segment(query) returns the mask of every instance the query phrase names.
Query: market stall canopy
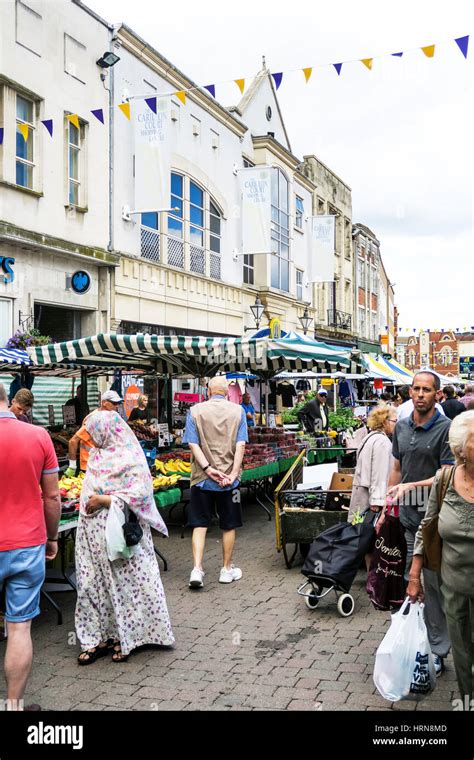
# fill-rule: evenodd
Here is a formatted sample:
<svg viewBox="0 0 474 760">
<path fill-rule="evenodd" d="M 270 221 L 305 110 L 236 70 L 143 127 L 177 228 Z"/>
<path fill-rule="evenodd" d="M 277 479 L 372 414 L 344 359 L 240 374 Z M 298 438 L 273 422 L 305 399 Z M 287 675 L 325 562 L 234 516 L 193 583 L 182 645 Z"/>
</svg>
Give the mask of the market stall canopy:
<svg viewBox="0 0 474 760">
<path fill-rule="evenodd" d="M 324 344 L 293 333 L 289 333 L 283 338 L 274 338 L 248 336 L 241 338 L 223 337 L 177 336 L 103 334 L 56 344 L 29 348 L 28 352 L 34 364 L 40 366 L 51 364 L 71 363 L 77 366 L 139 369 L 160 374 L 182 375 L 191 373 L 199 377 L 212 376 L 219 371 L 238 372 L 251 371 L 262 377 L 270 377 L 282 370 L 299 371 L 310 368 L 321 370 L 337 370 L 350 365 L 349 354 L 343 351 L 338 351 Z"/>
<path fill-rule="evenodd" d="M 16 368 L 22 369 L 26 366 L 30 366 L 32 362 L 26 350 L 16 349 L 0 348 L 0 370 L 6 370 L 11 371 Z"/>
<path fill-rule="evenodd" d="M 418 372 L 426 371 L 436 375 L 439 379 L 442 387 L 446 385 L 456 385 L 461 383 L 465 383 L 466 381 L 462 379 L 458 376 L 450 376 L 444 375 L 429 367 L 424 366 Z"/>
<path fill-rule="evenodd" d="M 367 371 L 366 377 L 373 379 L 383 379 L 396 385 L 411 385 L 413 377 L 413 373 L 394 359 L 386 359 L 379 355 L 374 356 L 370 354 L 362 354 L 362 364 L 366 367 Z"/>
</svg>

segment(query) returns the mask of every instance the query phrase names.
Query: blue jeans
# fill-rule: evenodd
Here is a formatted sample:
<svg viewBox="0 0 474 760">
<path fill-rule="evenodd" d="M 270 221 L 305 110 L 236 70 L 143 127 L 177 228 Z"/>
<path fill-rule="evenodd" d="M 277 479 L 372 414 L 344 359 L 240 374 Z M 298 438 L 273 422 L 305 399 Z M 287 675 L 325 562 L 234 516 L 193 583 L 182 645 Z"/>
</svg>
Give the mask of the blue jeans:
<svg viewBox="0 0 474 760">
<path fill-rule="evenodd" d="M 36 546 L 4 551 L 0 551 L 0 590 L 5 585 L 6 597 L 6 611 L 5 618 L 7 622 L 17 623 L 27 621 L 39 615 L 40 611 L 39 602 L 41 589 L 45 576 L 45 544 Z"/>
</svg>

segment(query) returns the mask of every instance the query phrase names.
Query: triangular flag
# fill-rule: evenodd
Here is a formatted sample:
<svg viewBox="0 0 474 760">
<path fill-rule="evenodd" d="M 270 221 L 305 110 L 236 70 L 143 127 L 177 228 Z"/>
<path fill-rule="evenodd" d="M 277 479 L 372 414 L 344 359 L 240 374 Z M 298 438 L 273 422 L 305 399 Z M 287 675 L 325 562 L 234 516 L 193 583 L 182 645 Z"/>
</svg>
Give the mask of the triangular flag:
<svg viewBox="0 0 474 760">
<path fill-rule="evenodd" d="M 342 63 L 335 63 L 333 65 L 337 72 L 338 76 L 339 76 L 341 71 L 342 65 Z"/>
<path fill-rule="evenodd" d="M 361 59 L 361 61 L 370 71 L 372 68 L 373 58 L 370 58 L 366 59 Z"/>
<path fill-rule="evenodd" d="M 104 123 L 104 118 L 103 109 L 100 108 L 98 109 L 91 110 L 91 112 L 103 125 Z"/>
<path fill-rule="evenodd" d="M 312 67 L 308 68 L 303 68 L 303 71 L 305 78 L 307 84 L 312 74 Z"/>
<path fill-rule="evenodd" d="M 122 112 L 127 119 L 130 120 L 131 116 L 130 105 L 129 101 L 124 103 L 118 104 L 118 107 Z"/>
<path fill-rule="evenodd" d="M 46 120 L 42 120 L 41 124 L 42 123 L 43 124 L 50 134 L 51 138 L 53 135 L 53 121 L 52 119 L 48 119 Z"/>
<path fill-rule="evenodd" d="M 282 80 L 283 74 L 282 72 L 278 73 L 272 73 L 272 76 L 275 83 L 276 90 L 278 90 Z"/>
<path fill-rule="evenodd" d="M 238 80 L 234 80 L 239 88 L 242 95 L 244 93 L 245 85 L 245 79 L 236 79 Z"/>
<path fill-rule="evenodd" d="M 403 56 L 403 52 L 399 52 L 397 53 L 390 54 L 393 56 L 396 57 L 401 57 Z"/>
<path fill-rule="evenodd" d="M 28 140 L 29 126 L 26 124 L 18 124 L 18 128 L 24 139 L 26 141 Z"/>
<path fill-rule="evenodd" d="M 467 58 L 468 48 L 469 39 L 469 35 L 460 38 L 456 38 L 455 41 L 465 58 Z"/>
<path fill-rule="evenodd" d="M 77 114 L 71 114 L 66 117 L 68 121 L 70 121 L 79 131 L 80 127 L 78 116 Z"/>
<path fill-rule="evenodd" d="M 152 111 L 152 112 L 156 114 L 157 112 L 157 98 L 155 97 L 151 97 L 149 98 L 145 98 L 146 103 Z"/>
<path fill-rule="evenodd" d="M 208 91 L 215 99 L 215 85 L 211 84 L 211 85 L 204 86 L 204 89 L 208 90 Z"/>
<path fill-rule="evenodd" d="M 184 91 L 177 91 L 179 92 L 175 92 L 176 97 L 184 104 L 182 105 L 186 105 L 186 92 Z"/>
<path fill-rule="evenodd" d="M 431 45 L 423 47 L 421 49 L 426 56 L 429 57 L 433 57 L 435 52 L 435 45 Z"/>
<path fill-rule="evenodd" d="M 4 132 L 4 128 L 0 128 L 0 146 L 3 142 Z"/>
</svg>

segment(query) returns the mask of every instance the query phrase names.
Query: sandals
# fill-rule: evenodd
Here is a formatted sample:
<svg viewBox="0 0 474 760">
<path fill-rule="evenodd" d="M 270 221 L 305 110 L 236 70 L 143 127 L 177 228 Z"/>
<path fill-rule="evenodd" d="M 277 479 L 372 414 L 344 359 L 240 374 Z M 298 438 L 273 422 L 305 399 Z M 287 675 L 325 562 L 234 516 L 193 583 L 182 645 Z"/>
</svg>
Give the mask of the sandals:
<svg viewBox="0 0 474 760">
<path fill-rule="evenodd" d="M 121 646 L 120 642 L 115 642 L 112 648 L 113 648 L 112 661 L 116 663 L 120 663 L 125 662 L 128 660 L 129 655 L 125 655 L 122 653 Z"/>
<path fill-rule="evenodd" d="M 99 645 L 88 650 L 84 650 L 77 658 L 78 664 L 82 666 L 91 664 L 102 657 L 106 656 L 110 651 L 116 642 L 115 643 L 113 639 L 109 639 L 105 642 L 100 642 Z"/>
</svg>

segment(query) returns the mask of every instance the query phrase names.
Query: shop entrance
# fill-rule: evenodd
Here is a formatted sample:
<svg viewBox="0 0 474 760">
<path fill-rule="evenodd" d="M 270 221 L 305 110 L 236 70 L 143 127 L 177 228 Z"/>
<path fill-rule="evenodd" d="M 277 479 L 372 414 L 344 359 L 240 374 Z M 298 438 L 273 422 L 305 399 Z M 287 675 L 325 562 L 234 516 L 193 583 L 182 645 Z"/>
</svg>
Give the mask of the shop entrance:
<svg viewBox="0 0 474 760">
<path fill-rule="evenodd" d="M 50 336 L 53 342 L 59 342 L 71 340 L 81 337 L 81 312 L 72 309 L 47 305 L 39 303 L 35 303 L 34 310 L 34 317 L 35 327 L 39 330 L 42 335 Z"/>
</svg>

